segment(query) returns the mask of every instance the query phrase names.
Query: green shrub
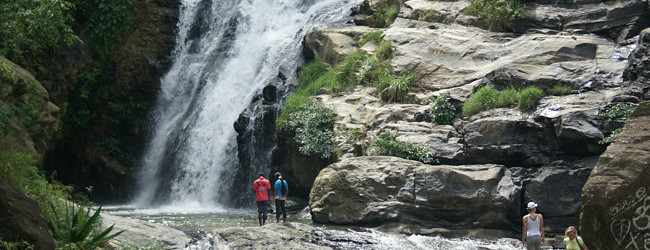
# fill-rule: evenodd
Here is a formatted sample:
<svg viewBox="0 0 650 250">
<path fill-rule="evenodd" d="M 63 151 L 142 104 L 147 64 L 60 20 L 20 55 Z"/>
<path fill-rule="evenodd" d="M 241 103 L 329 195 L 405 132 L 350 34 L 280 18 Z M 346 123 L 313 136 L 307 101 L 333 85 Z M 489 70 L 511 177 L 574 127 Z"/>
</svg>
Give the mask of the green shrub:
<svg viewBox="0 0 650 250">
<path fill-rule="evenodd" d="M 30 67 L 38 64 L 43 55 L 50 52 L 60 53 L 64 47 L 81 40 L 74 33 L 69 24 L 72 20 L 70 13 L 75 7 L 69 1 L 61 0 L 33 1 L 29 0 L 4 0 L 0 2 L 0 54 L 8 59 L 26 67 Z"/>
<path fill-rule="evenodd" d="M 386 6 L 377 11 L 373 12 L 372 20 L 370 20 L 369 25 L 371 27 L 376 27 L 383 28 L 388 27 L 392 24 L 399 13 L 399 10 L 397 6 Z"/>
<path fill-rule="evenodd" d="M 513 88 L 508 88 L 506 89 L 498 92 L 496 102 L 496 107 L 511 107 L 516 105 L 517 103 L 518 95 L 518 91 Z"/>
<path fill-rule="evenodd" d="M 429 114 L 433 122 L 442 125 L 447 125 L 452 124 L 453 120 L 455 116 L 455 108 L 449 101 L 449 96 L 445 95 L 440 95 L 442 96 L 437 97 L 433 100 L 433 104 L 430 110 L 429 109 Z"/>
<path fill-rule="evenodd" d="M 316 101 L 311 101 L 310 103 L 300 106 L 294 111 L 288 114 L 286 125 L 287 129 L 295 134 L 294 140 L 300 144 L 299 151 L 301 154 L 311 156 L 318 156 L 323 159 L 329 159 L 332 153 L 332 144 L 331 140 L 333 132 L 334 119 L 335 115 L 332 111 Z"/>
<path fill-rule="evenodd" d="M 407 101 L 410 88 L 412 84 L 413 74 L 403 74 L 402 76 L 398 76 L 391 74 L 387 74 L 380 77 L 377 86 L 378 89 L 381 94 L 381 100 L 388 102 L 403 102 Z"/>
<path fill-rule="evenodd" d="M 497 98 L 497 91 L 493 88 L 489 86 L 483 86 L 470 96 L 468 100 L 463 104 L 462 111 L 463 116 L 468 117 L 472 116 L 486 110 L 496 108 Z"/>
<path fill-rule="evenodd" d="M 101 206 L 90 216 L 91 209 L 80 206 L 70 203 L 65 208 L 63 213 L 59 213 L 53 204 L 52 209 L 55 215 L 55 220 L 50 222 L 50 226 L 54 237 L 58 245 L 74 249 L 94 249 L 103 243 L 119 235 L 125 231 L 121 231 L 113 234 L 109 234 L 113 230 L 113 225 L 100 232 L 92 233 L 100 227 L 100 218 Z"/>
<path fill-rule="evenodd" d="M 42 172 L 38 170 L 37 165 L 38 161 L 35 154 L 15 151 L 3 147 L 0 151 L 0 175 L 2 176 L 14 186 L 19 188 L 32 198 L 38 203 L 46 218 L 48 218 L 48 211 L 50 207 L 49 202 L 54 201 L 67 200 L 71 198 L 72 187 L 62 185 L 55 182 L 49 184 Z"/>
<path fill-rule="evenodd" d="M 497 31 L 504 30 L 508 27 L 515 21 L 524 17 L 521 3 L 517 0 L 470 0 L 470 6 L 465 10 L 468 14 L 477 16 L 482 21 L 486 24 L 489 30 Z"/>
<path fill-rule="evenodd" d="M 630 104 L 617 103 L 601 114 L 601 116 L 609 120 L 628 119 L 631 114 L 633 113 L 636 108 L 636 105 Z"/>
<path fill-rule="evenodd" d="M 33 250 L 34 246 L 25 241 L 17 242 L 10 242 L 4 241 L 0 236 L 0 249 L 9 250 Z"/>
<path fill-rule="evenodd" d="M 531 108 L 536 106 L 537 102 L 540 98 L 544 96 L 544 94 L 543 90 L 538 87 L 534 86 L 530 86 L 520 91 L 519 95 L 518 96 L 518 108 L 522 111 L 526 111 L 531 109 Z"/>
<path fill-rule="evenodd" d="M 391 41 L 383 40 L 378 43 L 378 45 L 375 50 L 375 55 L 379 61 L 386 61 L 391 59 L 392 57 L 392 45 Z"/>
<path fill-rule="evenodd" d="M 364 135 L 358 128 L 354 128 L 352 129 L 346 130 L 344 134 L 347 139 L 348 142 L 354 142 L 360 140 Z"/>
<path fill-rule="evenodd" d="M 428 164 L 437 163 L 434 151 L 430 149 L 405 142 L 401 142 L 396 140 L 397 135 L 388 131 L 384 131 L 378 135 L 378 136 L 371 144 L 369 150 L 369 155 L 375 155 L 394 156 L 410 160 L 416 160 Z"/>
<path fill-rule="evenodd" d="M 365 76 L 359 76 L 358 72 L 359 72 L 363 65 L 369 65 L 368 61 L 370 56 L 364 52 L 359 50 L 347 56 L 342 63 L 338 64 L 335 69 L 338 73 L 339 81 L 339 88 L 336 92 L 348 91 L 353 89 L 357 85 L 361 83 L 365 78 Z"/>
<path fill-rule="evenodd" d="M 308 63 L 300 69 L 300 71 L 298 74 L 298 83 L 301 85 L 307 85 L 315 81 L 324 74 L 327 73 L 327 69 L 324 63 L 321 60 L 317 59 L 313 61 Z"/>
<path fill-rule="evenodd" d="M 359 41 L 358 46 L 358 47 L 362 47 L 363 46 L 368 42 L 372 42 L 376 45 L 377 45 L 382 41 L 381 37 L 383 34 L 383 30 L 376 30 L 378 31 L 374 31 L 367 34 Z"/>
<path fill-rule="evenodd" d="M 134 25 L 134 0 L 73 0 L 78 9 L 78 19 L 87 24 L 86 31 L 93 42 L 89 44 L 99 56 L 100 58 L 104 58 L 109 55 L 114 46 L 122 35 L 131 30 Z"/>
<path fill-rule="evenodd" d="M 24 90 L 13 91 L 10 87 L 2 90 L 1 97 L 9 96 L 0 105 L 0 135 L 6 135 L 14 130 L 10 124 L 13 118 L 28 129 L 29 134 L 33 136 L 40 130 L 40 126 L 37 122 L 42 104 L 44 99 L 39 92 L 34 82 L 25 82 L 17 77 L 15 72 L 10 67 L 4 63 L 0 62 L 0 79 L 14 86 L 14 88 L 20 88 Z M 22 85 L 26 87 L 23 89 Z"/>
<path fill-rule="evenodd" d="M 555 85 L 551 88 L 546 90 L 546 93 L 550 95 L 560 96 L 569 94 L 571 91 L 571 87 L 564 85 L 560 84 L 556 84 L 558 85 Z"/>
</svg>

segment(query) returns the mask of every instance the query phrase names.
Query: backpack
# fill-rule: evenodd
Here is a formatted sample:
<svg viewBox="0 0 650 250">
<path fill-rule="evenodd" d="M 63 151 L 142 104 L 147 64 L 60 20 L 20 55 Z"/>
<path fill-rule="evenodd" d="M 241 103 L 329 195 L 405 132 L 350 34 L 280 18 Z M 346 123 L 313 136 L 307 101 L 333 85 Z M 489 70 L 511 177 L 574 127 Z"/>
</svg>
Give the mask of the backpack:
<svg viewBox="0 0 650 250">
<path fill-rule="evenodd" d="M 288 187 L 287 186 L 286 181 L 282 180 L 281 183 L 282 183 L 281 188 L 281 193 L 284 195 L 282 196 L 287 196 L 287 191 Z"/>
</svg>

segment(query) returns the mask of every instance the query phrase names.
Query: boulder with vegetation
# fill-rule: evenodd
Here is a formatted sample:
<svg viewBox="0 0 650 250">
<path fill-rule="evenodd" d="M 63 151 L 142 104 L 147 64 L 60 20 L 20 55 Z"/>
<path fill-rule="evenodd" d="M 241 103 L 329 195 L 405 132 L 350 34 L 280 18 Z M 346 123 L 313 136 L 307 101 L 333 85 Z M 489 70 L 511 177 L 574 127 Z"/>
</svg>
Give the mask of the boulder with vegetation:
<svg viewBox="0 0 650 250">
<path fill-rule="evenodd" d="M 24 69 L 3 57 L 0 56 L 0 88 L 2 91 L 0 95 L 0 146 L 5 150 L 12 150 L 35 153 L 43 157 L 48 147 L 51 137 L 55 134 L 59 127 L 61 117 L 59 108 L 51 102 L 48 93 L 41 83 L 34 78 L 34 76 Z"/>
</svg>

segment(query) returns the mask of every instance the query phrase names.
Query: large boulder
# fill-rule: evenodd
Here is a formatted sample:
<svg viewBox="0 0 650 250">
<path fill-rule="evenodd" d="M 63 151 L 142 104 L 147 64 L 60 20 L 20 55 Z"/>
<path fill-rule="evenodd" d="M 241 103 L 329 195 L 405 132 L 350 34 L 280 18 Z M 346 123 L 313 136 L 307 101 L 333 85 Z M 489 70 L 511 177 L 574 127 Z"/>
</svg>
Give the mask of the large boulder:
<svg viewBox="0 0 650 250">
<path fill-rule="evenodd" d="M 3 57 L 0 55 L 0 87 L 3 91 L 0 92 L 0 114 L 4 117 L 0 121 L 0 148 L 20 151 L 34 153 L 40 157 L 44 155 L 47 149 L 48 142 L 58 129 L 60 121 L 60 109 L 56 105 L 49 101 L 49 97 L 48 93 L 41 83 L 34 78 L 34 76 L 24 69 Z"/>
<path fill-rule="evenodd" d="M 314 183 L 310 196 L 309 205 L 314 222 L 341 224 L 366 225 L 379 225 L 387 223 L 396 223 L 415 226 L 410 233 L 419 233 L 417 226 L 424 228 L 438 227 L 453 228 L 469 228 L 474 226 L 497 229 L 516 229 L 512 223 L 518 215 L 520 189 L 513 183 L 510 173 L 505 167 L 493 164 L 456 166 L 442 165 L 433 166 L 394 157 L 357 157 L 345 159 L 322 170 Z"/>
<path fill-rule="evenodd" d="M 569 226 L 574 226 L 578 225 L 578 220 L 581 209 L 581 194 L 582 188 L 595 164 L 598 157 L 590 157 L 573 162 L 563 161 L 557 161 L 543 167 L 538 170 L 527 183 L 523 185 L 524 195 L 524 203 L 532 200 L 540 204 L 538 211 L 544 215 L 545 225 L 546 230 L 554 232 L 563 232 Z"/>
<path fill-rule="evenodd" d="M 346 56 L 357 50 L 357 43 L 361 37 L 375 30 L 373 29 L 362 26 L 352 26 L 350 27 L 346 27 L 334 29 L 318 30 L 311 32 L 305 36 L 303 43 L 306 56 L 309 59 L 317 58 L 323 61 L 327 65 L 332 66 L 344 60 Z"/>
<path fill-rule="evenodd" d="M 582 212 L 580 216 L 580 232 L 592 249 L 640 249 L 647 248 L 650 241 L 650 181 L 650 128 L 650 102 L 643 102 L 634 112 L 626 123 L 621 132 L 614 139 L 612 143 L 600 157 L 597 163 L 582 190 Z"/>
<path fill-rule="evenodd" d="M 3 197 L 0 200 L 0 237 L 3 241 L 10 242 L 20 242 L 25 241 L 34 246 L 34 249 L 43 250 L 55 249 L 54 238 L 49 230 L 47 221 L 43 216 L 39 207 L 36 202 L 14 187 L 0 175 L 0 195 Z"/>
<path fill-rule="evenodd" d="M 133 219 L 121 216 L 113 215 L 103 212 L 101 214 L 102 230 L 104 230 L 113 225 L 113 228 L 111 234 L 121 231 L 125 231 L 113 239 L 117 241 L 124 242 L 138 246 L 144 246 L 158 242 L 162 242 L 171 249 L 183 249 L 192 239 L 183 231 L 166 226 L 137 219 Z M 114 246 L 119 246 L 118 242 L 112 242 Z"/>
<path fill-rule="evenodd" d="M 510 165 L 539 166 L 551 162 L 557 153 L 557 145 L 554 139 L 554 134 L 551 128 L 546 127 L 545 124 L 534 121 L 533 116 L 513 109 L 493 109 L 474 115 L 463 127 L 465 144 L 467 157 L 470 162 L 483 163 L 496 163 Z"/>
</svg>

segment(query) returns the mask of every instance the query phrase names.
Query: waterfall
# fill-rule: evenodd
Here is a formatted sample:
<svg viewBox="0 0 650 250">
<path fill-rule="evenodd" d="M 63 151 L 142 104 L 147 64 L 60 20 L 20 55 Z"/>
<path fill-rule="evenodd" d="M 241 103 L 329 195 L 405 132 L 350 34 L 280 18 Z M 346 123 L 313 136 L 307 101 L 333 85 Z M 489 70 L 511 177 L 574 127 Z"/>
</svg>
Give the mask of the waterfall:
<svg viewBox="0 0 650 250">
<path fill-rule="evenodd" d="M 342 24 L 349 19 L 350 9 L 359 4 L 361 0 L 182 0 L 172 67 L 161 79 L 161 88 L 151 120 L 151 134 L 136 177 L 137 187 L 134 204 L 140 207 L 177 206 L 186 209 L 194 207 L 224 208 L 233 206 L 232 193 L 240 195 L 249 193 L 249 189 L 242 190 L 232 183 L 238 166 L 236 133 L 233 124 L 261 91 L 280 74 L 284 76 L 284 84 L 296 85 L 296 68 L 301 64 L 302 40 L 308 31 Z M 267 169 L 271 166 L 261 166 Z"/>
</svg>

